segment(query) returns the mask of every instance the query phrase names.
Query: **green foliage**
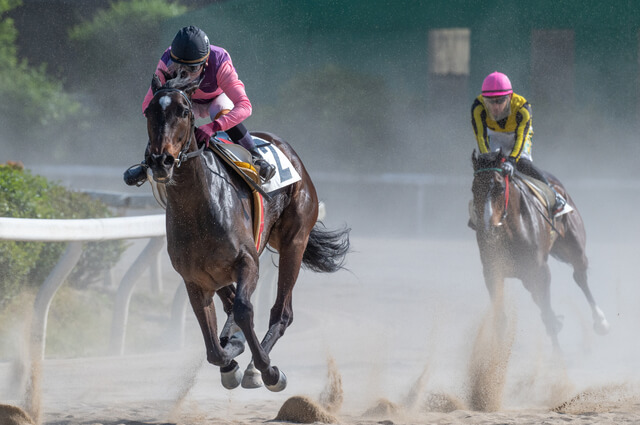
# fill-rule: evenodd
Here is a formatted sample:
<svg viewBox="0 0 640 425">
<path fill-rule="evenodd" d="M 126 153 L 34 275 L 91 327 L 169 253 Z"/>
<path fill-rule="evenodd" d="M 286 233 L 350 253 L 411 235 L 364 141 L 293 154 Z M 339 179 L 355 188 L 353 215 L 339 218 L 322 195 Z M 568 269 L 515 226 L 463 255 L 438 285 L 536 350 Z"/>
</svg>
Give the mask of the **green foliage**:
<svg viewBox="0 0 640 425">
<path fill-rule="evenodd" d="M 161 52 L 157 52 L 162 21 L 186 12 L 187 8 L 176 3 L 165 0 L 121 0 L 112 3 L 108 9 L 99 10 L 91 20 L 85 21 L 69 30 L 69 38 L 77 52 L 73 79 L 97 95 L 95 101 L 103 110 L 139 112 L 139 106 L 148 86 Z"/>
<path fill-rule="evenodd" d="M 161 20 L 179 15 L 186 12 L 187 8 L 178 4 L 164 0 L 121 0 L 111 4 L 110 9 L 98 11 L 92 19 L 74 27 L 70 30 L 69 35 L 72 40 L 90 42 L 105 38 L 105 36 L 114 36 L 115 40 L 109 37 L 105 40 L 127 42 L 120 34 L 139 34 L 140 30 L 157 28 Z"/>
<path fill-rule="evenodd" d="M 36 68 L 30 67 L 26 61 L 19 60 L 15 45 L 17 34 L 13 21 L 5 16 L 0 16 L 0 23 L 0 71 L 0 114 L 6 134 L 34 126 L 41 127 L 34 131 L 41 131 L 42 126 L 62 120 L 71 115 L 76 114 L 79 110 L 79 105 L 69 95 L 65 93 L 60 82 L 52 80 L 46 73 L 46 68 L 44 64 Z M 0 13 L 6 12 L 20 5 L 20 0 L 0 0 Z"/>
<path fill-rule="evenodd" d="M 263 114 L 270 119 L 272 123 L 285 123 L 284 133 L 297 134 L 302 127 L 305 131 L 298 136 L 298 142 L 305 140 L 305 148 L 299 150 L 307 164 L 327 158 L 331 158 L 332 164 L 314 164 L 322 166 L 365 166 L 371 164 L 362 164 L 363 153 L 377 149 L 382 157 L 391 133 L 391 96 L 383 78 L 332 65 L 323 68 L 301 73 L 289 81 L 282 87 L 277 109 L 271 113 L 263 109 Z M 341 153 L 338 155 L 326 155 L 328 149 Z M 368 153 L 367 158 L 374 157 Z"/>
<path fill-rule="evenodd" d="M 69 191 L 59 185 L 50 182 L 43 177 L 34 175 L 18 166 L 0 165 L 0 217 L 55 219 L 72 219 L 108 217 L 112 215 L 104 203 L 92 199 L 86 194 Z M 0 306 L 7 302 L 24 287 L 38 287 L 56 264 L 66 245 L 62 243 L 21 242 L 17 241 L 0 241 Z M 101 272 L 116 263 L 125 247 L 122 241 L 88 242 L 81 258 L 69 277 L 70 284 L 77 287 L 84 287 L 100 278 Z"/>
</svg>

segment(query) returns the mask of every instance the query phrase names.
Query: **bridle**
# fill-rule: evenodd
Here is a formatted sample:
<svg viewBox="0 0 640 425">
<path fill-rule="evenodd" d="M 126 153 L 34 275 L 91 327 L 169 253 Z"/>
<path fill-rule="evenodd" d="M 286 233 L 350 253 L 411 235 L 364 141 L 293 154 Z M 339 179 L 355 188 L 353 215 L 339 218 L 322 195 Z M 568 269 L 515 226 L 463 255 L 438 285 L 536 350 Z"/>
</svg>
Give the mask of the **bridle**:
<svg viewBox="0 0 640 425">
<path fill-rule="evenodd" d="M 509 174 L 505 174 L 503 169 L 499 167 L 489 167 L 485 168 L 481 168 L 474 171 L 474 176 L 475 176 L 481 173 L 488 172 L 497 172 L 502 174 L 505 182 L 505 205 L 503 213 L 501 217 L 501 221 L 505 219 L 507 215 L 508 208 L 509 202 Z M 502 157 L 502 162 L 506 161 Z"/>
<path fill-rule="evenodd" d="M 189 119 L 190 124 L 188 132 L 187 141 L 174 161 L 175 167 L 180 168 L 181 164 L 191 158 L 201 155 L 208 143 L 205 143 L 199 148 L 192 152 L 188 152 L 191 142 L 194 137 L 195 127 L 195 117 L 193 111 L 193 106 L 191 100 L 185 92 L 176 88 L 159 88 L 154 94 L 154 99 L 158 94 L 163 93 L 178 92 L 186 101 L 188 105 Z"/>
</svg>

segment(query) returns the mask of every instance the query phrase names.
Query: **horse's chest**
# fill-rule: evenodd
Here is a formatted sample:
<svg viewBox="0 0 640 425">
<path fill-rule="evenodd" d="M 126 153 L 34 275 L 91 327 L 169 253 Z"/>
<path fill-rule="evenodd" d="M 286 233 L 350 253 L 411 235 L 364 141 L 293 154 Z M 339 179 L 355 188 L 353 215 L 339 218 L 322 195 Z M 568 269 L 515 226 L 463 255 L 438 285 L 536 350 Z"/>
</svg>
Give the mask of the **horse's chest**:
<svg viewBox="0 0 640 425">
<path fill-rule="evenodd" d="M 167 234 L 168 247 L 168 253 L 174 268 L 185 280 L 194 281 L 216 280 L 222 283 L 232 282 L 233 266 L 238 250 L 236 245 L 226 238 L 209 236 L 189 237 L 183 234 L 173 235 Z"/>
</svg>

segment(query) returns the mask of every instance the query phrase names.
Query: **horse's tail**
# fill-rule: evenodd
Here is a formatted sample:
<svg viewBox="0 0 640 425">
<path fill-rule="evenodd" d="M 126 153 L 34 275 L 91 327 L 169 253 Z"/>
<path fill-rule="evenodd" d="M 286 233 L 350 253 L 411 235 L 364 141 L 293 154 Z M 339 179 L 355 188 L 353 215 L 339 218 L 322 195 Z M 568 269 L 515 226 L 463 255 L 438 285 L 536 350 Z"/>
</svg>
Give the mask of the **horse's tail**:
<svg viewBox="0 0 640 425">
<path fill-rule="evenodd" d="M 329 230 L 319 221 L 311 231 L 306 249 L 303 255 L 303 264 L 309 269 L 316 272 L 335 272 L 343 268 L 346 255 L 349 251 L 350 246 L 349 237 L 350 228 L 334 230 Z"/>
</svg>

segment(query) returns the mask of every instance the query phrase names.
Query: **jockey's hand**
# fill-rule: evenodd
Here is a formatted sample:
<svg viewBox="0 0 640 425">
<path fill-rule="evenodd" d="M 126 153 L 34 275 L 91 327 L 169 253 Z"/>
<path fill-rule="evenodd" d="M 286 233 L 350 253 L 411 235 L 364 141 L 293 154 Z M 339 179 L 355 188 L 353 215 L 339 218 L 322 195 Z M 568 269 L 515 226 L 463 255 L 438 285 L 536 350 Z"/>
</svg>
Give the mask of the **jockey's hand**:
<svg viewBox="0 0 640 425">
<path fill-rule="evenodd" d="M 514 173 L 515 169 L 514 159 L 508 158 L 502 165 L 502 170 L 503 168 L 504 175 L 509 175 L 507 176 L 512 177 Z"/>
<path fill-rule="evenodd" d="M 211 136 L 205 131 L 200 128 L 195 128 L 194 134 L 199 146 L 200 145 L 206 143 L 210 140 Z"/>
</svg>

